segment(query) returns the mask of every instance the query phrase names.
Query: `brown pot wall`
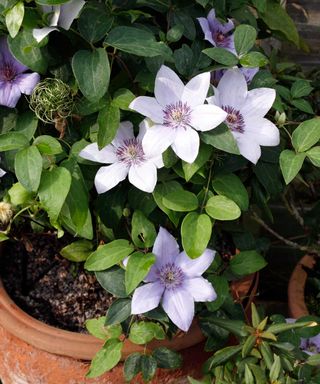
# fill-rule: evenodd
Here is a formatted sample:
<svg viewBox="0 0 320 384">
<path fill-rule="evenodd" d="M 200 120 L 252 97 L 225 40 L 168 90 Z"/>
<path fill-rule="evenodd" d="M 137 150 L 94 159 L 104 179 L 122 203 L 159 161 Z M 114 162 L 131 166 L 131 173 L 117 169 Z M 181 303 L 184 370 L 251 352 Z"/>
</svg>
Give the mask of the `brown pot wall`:
<svg viewBox="0 0 320 384">
<path fill-rule="evenodd" d="M 102 346 L 103 341 L 89 335 L 61 330 L 43 323 L 33 318 L 21 310 L 9 297 L 0 280 L 0 378 L 4 384 L 118 384 L 125 383 L 123 376 L 123 363 L 119 365 L 109 372 L 95 379 L 85 379 L 90 363 L 89 361 Z M 155 377 L 152 381 L 153 384 L 187 383 L 187 375 L 197 378 L 201 377 L 201 366 L 210 355 L 204 352 L 204 337 L 195 321 L 187 334 L 182 332 L 172 340 L 159 341 L 155 340 L 147 345 L 147 350 L 152 350 L 160 346 L 164 346 L 180 351 L 183 357 L 183 365 L 181 369 L 173 370 L 158 369 Z M 253 274 L 243 279 L 233 283 L 231 289 L 236 301 L 248 295 L 248 290 L 252 289 L 255 294 L 257 287 L 257 281 Z M 133 352 L 144 351 L 143 346 L 138 346 L 126 340 L 123 350 L 123 359 Z M 139 377 L 132 381 L 133 384 L 144 383 Z"/>
<path fill-rule="evenodd" d="M 289 281 L 288 290 L 288 299 L 289 315 L 294 318 L 298 318 L 303 316 L 310 315 L 306 305 L 304 292 L 307 278 L 307 273 L 303 267 L 311 269 L 315 266 L 315 261 L 314 256 L 306 255 L 298 262 L 292 273 Z"/>
</svg>

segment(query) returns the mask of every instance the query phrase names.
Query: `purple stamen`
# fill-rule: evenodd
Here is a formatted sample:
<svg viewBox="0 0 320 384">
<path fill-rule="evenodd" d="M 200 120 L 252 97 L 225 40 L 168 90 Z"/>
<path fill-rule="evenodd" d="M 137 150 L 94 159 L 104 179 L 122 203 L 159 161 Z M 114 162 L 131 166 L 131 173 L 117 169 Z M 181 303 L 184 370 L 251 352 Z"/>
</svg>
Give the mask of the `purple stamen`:
<svg viewBox="0 0 320 384">
<path fill-rule="evenodd" d="M 223 110 L 228 113 L 227 117 L 225 121 L 228 126 L 231 130 L 232 131 L 240 133 L 244 133 L 245 129 L 245 124 L 244 119 L 240 111 L 230 106 L 222 106 Z"/>
<path fill-rule="evenodd" d="M 145 162 L 145 155 L 142 146 L 141 141 L 135 138 L 131 138 L 133 139 L 127 139 L 123 141 L 123 145 L 117 148 L 116 154 L 120 162 L 121 161 L 130 166 L 134 164 L 136 165 L 141 164 L 144 160 Z"/>
<path fill-rule="evenodd" d="M 182 285 L 184 278 L 184 274 L 180 267 L 173 263 L 166 263 L 166 264 L 162 266 L 158 272 L 160 283 L 166 288 L 164 289 L 173 290 L 180 287 Z"/>
<path fill-rule="evenodd" d="M 188 105 L 187 103 L 182 103 L 182 101 L 181 101 L 167 105 L 163 111 L 164 115 L 163 122 L 164 125 L 170 127 L 174 129 L 181 127 L 184 128 L 190 124 L 191 118 L 191 109 Z"/>
</svg>

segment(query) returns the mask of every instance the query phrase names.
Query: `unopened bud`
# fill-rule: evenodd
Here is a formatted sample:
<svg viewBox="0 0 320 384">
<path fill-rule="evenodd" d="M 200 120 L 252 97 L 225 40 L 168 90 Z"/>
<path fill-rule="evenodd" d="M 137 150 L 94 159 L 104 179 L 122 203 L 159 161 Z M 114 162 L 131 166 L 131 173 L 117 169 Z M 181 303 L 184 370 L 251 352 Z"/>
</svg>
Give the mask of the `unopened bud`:
<svg viewBox="0 0 320 384">
<path fill-rule="evenodd" d="M 281 126 L 286 122 L 286 114 L 285 112 L 279 113 L 279 111 L 277 111 L 275 115 L 275 119 L 278 125 Z"/>
</svg>

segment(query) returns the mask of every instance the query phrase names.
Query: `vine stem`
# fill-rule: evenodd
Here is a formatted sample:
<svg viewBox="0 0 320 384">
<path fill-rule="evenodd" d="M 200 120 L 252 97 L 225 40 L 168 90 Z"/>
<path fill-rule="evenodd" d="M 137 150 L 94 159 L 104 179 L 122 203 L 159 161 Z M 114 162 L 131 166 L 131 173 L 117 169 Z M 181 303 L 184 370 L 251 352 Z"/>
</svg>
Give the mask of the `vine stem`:
<svg viewBox="0 0 320 384">
<path fill-rule="evenodd" d="M 271 234 L 278 239 L 287 245 L 295 249 L 301 250 L 301 251 L 318 256 L 320 251 L 319 247 L 315 247 L 315 248 L 307 246 L 301 245 L 297 243 L 287 239 L 269 227 L 269 225 L 254 212 L 253 212 L 251 216 L 258 223 Z"/>
<path fill-rule="evenodd" d="M 209 191 L 209 186 L 212 176 L 212 169 L 214 162 L 214 161 L 212 158 L 210 161 L 210 165 L 208 177 L 207 184 L 205 190 L 205 194 L 201 205 L 200 214 L 202 214 L 203 210 L 204 209 L 207 198 Z"/>
</svg>

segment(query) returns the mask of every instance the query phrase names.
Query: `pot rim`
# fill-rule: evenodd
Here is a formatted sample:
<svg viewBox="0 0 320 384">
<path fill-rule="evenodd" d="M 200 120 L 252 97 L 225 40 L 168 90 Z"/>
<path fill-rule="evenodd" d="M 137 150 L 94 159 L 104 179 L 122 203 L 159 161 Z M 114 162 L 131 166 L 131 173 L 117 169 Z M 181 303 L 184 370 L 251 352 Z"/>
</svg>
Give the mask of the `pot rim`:
<svg viewBox="0 0 320 384">
<path fill-rule="evenodd" d="M 0 325 L 12 334 L 31 345 L 47 352 L 64 356 L 85 360 L 91 360 L 98 351 L 104 345 L 104 340 L 99 339 L 91 335 L 78 333 L 60 329 L 44 323 L 30 316 L 15 304 L 6 291 L 0 278 Z M 180 331 L 173 339 L 159 340 L 154 340 L 147 344 L 146 348 L 142 345 L 135 345 L 126 338 L 122 352 L 122 360 L 132 353 L 137 352 L 151 351 L 159 347 L 166 347 L 178 351 L 197 344 L 203 341 L 205 337 L 201 331 L 197 321 L 194 321 L 187 333 Z"/>
<path fill-rule="evenodd" d="M 305 302 L 305 297 L 304 295 L 305 287 L 308 275 L 304 268 L 305 267 L 311 269 L 315 266 L 316 260 L 314 256 L 306 254 L 308 255 L 304 255 L 296 265 L 290 277 L 288 288 L 288 303 L 289 315 L 295 319 L 299 318 L 303 316 L 309 315 L 309 312 Z"/>
</svg>

